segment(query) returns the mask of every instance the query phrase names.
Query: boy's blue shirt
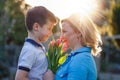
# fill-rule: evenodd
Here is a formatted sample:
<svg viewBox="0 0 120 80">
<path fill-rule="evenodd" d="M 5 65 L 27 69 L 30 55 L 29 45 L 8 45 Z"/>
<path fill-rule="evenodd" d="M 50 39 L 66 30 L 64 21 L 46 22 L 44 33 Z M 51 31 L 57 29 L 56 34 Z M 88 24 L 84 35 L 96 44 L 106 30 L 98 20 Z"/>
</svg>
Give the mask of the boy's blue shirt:
<svg viewBox="0 0 120 80">
<path fill-rule="evenodd" d="M 95 62 L 91 54 L 91 48 L 89 47 L 85 47 L 81 48 L 72 52 L 67 58 L 65 62 L 60 66 L 56 74 L 55 79 L 56 80 L 96 80 L 97 78 L 97 74 Z"/>
</svg>

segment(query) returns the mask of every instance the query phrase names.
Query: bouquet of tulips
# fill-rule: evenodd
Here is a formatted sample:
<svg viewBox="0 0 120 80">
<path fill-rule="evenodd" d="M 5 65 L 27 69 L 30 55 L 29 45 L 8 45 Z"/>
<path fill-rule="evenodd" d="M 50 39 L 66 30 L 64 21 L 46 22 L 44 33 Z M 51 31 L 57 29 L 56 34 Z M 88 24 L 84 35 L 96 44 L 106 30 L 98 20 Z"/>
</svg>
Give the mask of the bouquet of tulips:
<svg viewBox="0 0 120 80">
<path fill-rule="evenodd" d="M 67 44 L 62 42 L 62 40 L 60 39 L 56 39 L 58 40 L 53 39 L 49 44 L 49 48 L 47 54 L 48 61 L 48 65 L 49 69 L 51 69 L 54 74 L 55 74 L 59 66 L 60 65 L 66 60 L 67 54 L 62 54 L 65 53 L 66 49 L 67 51 Z"/>
</svg>

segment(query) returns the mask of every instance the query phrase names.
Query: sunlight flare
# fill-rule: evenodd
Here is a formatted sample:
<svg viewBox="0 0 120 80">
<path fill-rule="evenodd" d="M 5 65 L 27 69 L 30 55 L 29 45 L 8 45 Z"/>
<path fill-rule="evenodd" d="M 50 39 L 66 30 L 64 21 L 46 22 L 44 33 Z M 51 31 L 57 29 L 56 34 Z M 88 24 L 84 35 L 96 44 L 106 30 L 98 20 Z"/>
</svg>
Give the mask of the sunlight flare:
<svg viewBox="0 0 120 80">
<path fill-rule="evenodd" d="M 44 6 L 50 10 L 58 17 L 61 19 L 62 19 L 69 16 L 73 13 L 80 13 L 80 15 L 85 16 L 87 15 L 92 16 L 93 14 L 97 15 L 99 14 L 95 14 L 99 9 L 98 10 L 98 5 L 96 1 L 98 0 L 25 0 L 27 4 L 31 5 L 32 7 L 40 5 L 38 6 Z"/>
</svg>

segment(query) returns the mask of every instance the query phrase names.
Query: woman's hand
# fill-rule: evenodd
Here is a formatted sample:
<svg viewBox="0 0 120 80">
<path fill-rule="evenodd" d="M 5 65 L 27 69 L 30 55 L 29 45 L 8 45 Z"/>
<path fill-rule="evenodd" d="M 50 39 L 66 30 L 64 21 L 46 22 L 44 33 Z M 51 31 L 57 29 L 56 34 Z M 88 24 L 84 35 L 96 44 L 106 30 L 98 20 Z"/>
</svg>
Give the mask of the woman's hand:
<svg viewBox="0 0 120 80">
<path fill-rule="evenodd" d="M 54 76 L 53 72 L 49 69 L 47 71 L 43 76 L 43 80 L 54 80 Z"/>
</svg>

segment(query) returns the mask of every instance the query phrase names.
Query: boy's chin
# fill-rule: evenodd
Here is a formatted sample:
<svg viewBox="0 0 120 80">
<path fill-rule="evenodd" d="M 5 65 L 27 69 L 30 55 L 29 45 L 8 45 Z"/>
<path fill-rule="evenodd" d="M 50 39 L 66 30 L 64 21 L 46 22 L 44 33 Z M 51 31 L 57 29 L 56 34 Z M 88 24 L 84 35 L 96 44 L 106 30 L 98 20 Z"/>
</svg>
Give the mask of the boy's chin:
<svg viewBox="0 0 120 80">
<path fill-rule="evenodd" d="M 47 38 L 46 38 L 41 41 L 44 42 L 45 42 L 49 39 Z"/>
</svg>

